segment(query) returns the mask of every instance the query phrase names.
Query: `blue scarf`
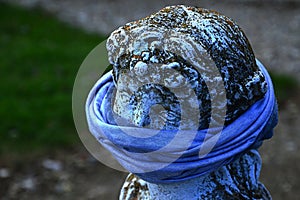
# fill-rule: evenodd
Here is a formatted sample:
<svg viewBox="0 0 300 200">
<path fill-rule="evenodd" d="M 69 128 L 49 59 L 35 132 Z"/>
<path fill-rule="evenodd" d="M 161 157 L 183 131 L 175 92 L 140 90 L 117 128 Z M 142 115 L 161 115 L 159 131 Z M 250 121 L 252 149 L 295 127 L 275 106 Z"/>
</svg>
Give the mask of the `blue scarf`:
<svg viewBox="0 0 300 200">
<path fill-rule="evenodd" d="M 94 136 L 118 161 L 128 171 L 136 174 L 145 181 L 153 183 L 171 183 L 186 180 L 207 174 L 218 169 L 223 166 L 232 162 L 251 149 L 256 149 L 262 145 L 263 140 L 271 138 L 273 134 L 273 129 L 276 125 L 278 120 L 277 113 L 277 104 L 271 79 L 267 71 L 261 63 L 257 60 L 257 64 L 264 74 L 268 85 L 268 90 L 263 98 L 258 101 L 254 104 L 238 118 L 230 124 L 225 127 L 195 131 L 189 130 L 174 131 L 158 130 L 128 126 L 120 126 L 116 124 L 112 110 L 111 100 L 114 86 L 111 72 L 104 74 L 91 90 L 86 103 L 86 110 L 87 120 L 90 131 Z M 211 150 L 203 153 L 203 149 L 215 141 L 216 143 Z M 142 133 L 143 137 L 137 136 L 137 133 Z"/>
</svg>

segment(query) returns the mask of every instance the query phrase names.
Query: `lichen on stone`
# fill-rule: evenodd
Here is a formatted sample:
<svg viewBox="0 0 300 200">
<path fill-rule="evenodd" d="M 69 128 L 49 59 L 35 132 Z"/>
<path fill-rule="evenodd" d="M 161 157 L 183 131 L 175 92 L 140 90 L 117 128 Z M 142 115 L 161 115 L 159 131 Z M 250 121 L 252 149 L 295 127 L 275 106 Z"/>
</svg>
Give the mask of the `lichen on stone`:
<svg viewBox="0 0 300 200">
<path fill-rule="evenodd" d="M 244 33 L 234 21 L 227 17 L 214 11 L 188 6 L 181 5 L 167 7 L 148 17 L 129 23 L 113 32 L 106 43 L 110 62 L 113 66 L 113 76 L 117 92 L 113 108 L 114 112 L 120 116 L 129 120 L 138 126 L 160 129 L 177 129 L 180 125 L 180 129 L 201 129 L 208 128 L 213 121 L 215 126 L 227 125 L 236 119 L 252 105 L 265 95 L 267 88 L 267 84 L 262 73 L 256 64 L 255 57 L 249 42 Z M 212 102 L 224 88 L 226 95 L 226 102 Z M 219 75 L 212 72 L 212 67 L 217 68 Z M 161 105 L 160 109 L 156 109 L 154 105 Z M 208 87 L 210 83 L 214 85 L 213 89 Z M 217 110 L 213 115 L 211 110 Z M 225 117 L 221 114 L 225 110 Z M 189 105 L 184 107 L 183 102 Z M 189 115 L 188 119 L 182 120 Z M 199 111 L 199 116 L 195 110 Z"/>
</svg>

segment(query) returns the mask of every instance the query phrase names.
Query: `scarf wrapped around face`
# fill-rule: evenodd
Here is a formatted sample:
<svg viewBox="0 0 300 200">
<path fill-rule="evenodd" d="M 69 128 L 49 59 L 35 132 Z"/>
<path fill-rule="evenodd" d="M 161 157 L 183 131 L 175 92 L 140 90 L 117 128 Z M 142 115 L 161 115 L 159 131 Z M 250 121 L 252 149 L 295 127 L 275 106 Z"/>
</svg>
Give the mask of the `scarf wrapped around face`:
<svg viewBox="0 0 300 200">
<path fill-rule="evenodd" d="M 273 129 L 277 123 L 277 106 L 271 79 L 267 71 L 261 63 L 257 60 L 257 64 L 262 71 L 266 79 L 268 86 L 268 90 L 264 97 L 251 106 L 248 110 L 230 124 L 224 127 L 218 128 L 194 131 L 190 130 L 171 131 L 165 130 L 157 130 L 128 126 L 120 126 L 116 124 L 113 113 L 111 100 L 113 91 L 115 88 L 113 81 L 111 72 L 104 74 L 91 90 L 86 103 L 86 110 L 87 120 L 90 131 L 99 142 L 102 145 L 109 151 L 125 169 L 137 175 L 144 180 L 153 183 L 166 183 L 177 182 L 190 179 L 207 174 L 220 168 L 232 162 L 251 149 L 256 149 L 261 146 L 263 140 L 271 138 L 273 134 Z M 205 148 L 209 146 L 216 142 L 210 150 L 205 153 Z M 142 133 L 143 137 L 137 137 L 138 133 Z"/>
</svg>

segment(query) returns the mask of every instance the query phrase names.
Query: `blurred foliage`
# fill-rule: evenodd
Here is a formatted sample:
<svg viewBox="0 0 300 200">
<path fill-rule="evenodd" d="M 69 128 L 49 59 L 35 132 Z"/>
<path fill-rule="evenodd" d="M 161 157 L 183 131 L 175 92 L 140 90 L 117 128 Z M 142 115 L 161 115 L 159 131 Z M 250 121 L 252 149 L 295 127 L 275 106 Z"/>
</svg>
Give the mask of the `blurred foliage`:
<svg viewBox="0 0 300 200">
<path fill-rule="evenodd" d="M 0 3 L 0 78 L 1 82 L 0 89 L 0 115 L 1 119 L 0 134 L 0 153 L 10 150 L 18 151 L 70 146 L 80 141 L 75 130 L 72 117 L 71 103 L 72 87 L 77 71 L 85 57 L 95 46 L 101 42 L 105 38 L 98 35 L 85 33 L 83 31 L 60 22 L 47 14 L 39 10 L 28 10 L 21 8 Z M 271 74 L 279 102 L 286 100 L 294 92 L 297 87 L 297 82 L 290 77 L 285 75 Z"/>
<path fill-rule="evenodd" d="M 298 93 L 299 88 L 299 84 L 295 78 L 290 76 L 286 74 L 278 74 L 270 72 L 270 75 L 272 79 L 276 96 L 278 100 L 279 104 L 280 104 L 284 105 L 290 98 L 296 96 Z"/>
<path fill-rule="evenodd" d="M 79 141 L 74 125 L 72 117 L 71 101 L 72 89 L 76 74 L 82 62 L 87 54 L 105 38 L 94 34 L 88 34 L 83 31 L 60 22 L 47 14 L 37 9 L 29 10 L 0 3 L 0 78 L 1 82 L 0 89 L 0 115 L 1 119 L 0 134 L 0 151 L 11 150 L 31 150 L 37 148 L 51 148 L 55 146 L 69 146 Z"/>
</svg>

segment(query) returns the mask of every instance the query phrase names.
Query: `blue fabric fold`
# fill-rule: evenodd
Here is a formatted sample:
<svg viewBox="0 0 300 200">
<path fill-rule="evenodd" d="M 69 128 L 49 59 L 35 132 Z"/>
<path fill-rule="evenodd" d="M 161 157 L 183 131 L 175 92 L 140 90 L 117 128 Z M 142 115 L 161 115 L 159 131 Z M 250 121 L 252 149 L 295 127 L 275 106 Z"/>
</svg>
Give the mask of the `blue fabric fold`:
<svg viewBox="0 0 300 200">
<path fill-rule="evenodd" d="M 232 162 L 251 149 L 256 149 L 261 146 L 263 140 L 270 138 L 273 134 L 273 129 L 276 125 L 278 120 L 277 113 L 277 104 L 271 79 L 267 71 L 261 63 L 257 60 L 257 64 L 262 71 L 266 79 L 268 86 L 268 90 L 264 97 L 258 101 L 237 119 L 227 126 L 218 128 L 195 131 L 184 130 L 180 131 L 155 130 L 151 129 L 128 126 L 117 125 L 112 111 L 111 100 L 115 86 L 114 86 L 111 72 L 104 74 L 91 90 L 86 103 L 86 110 L 87 120 L 90 131 L 94 136 L 118 161 L 128 171 L 136 174 L 141 178 L 146 181 L 154 183 L 168 183 L 186 180 L 207 174 L 220 168 Z M 205 155 L 199 157 L 199 151 L 217 137 L 217 141 L 213 148 Z M 145 137 L 137 137 L 135 133 L 142 133 Z"/>
<path fill-rule="evenodd" d="M 257 150 L 250 150 L 230 164 L 223 166 L 216 171 L 200 177 L 170 184 L 157 184 L 147 183 L 147 187 L 149 188 L 148 197 L 144 196 L 144 199 L 182 199 L 182 197 L 189 200 L 210 199 L 232 199 L 255 200 L 268 200 L 272 199 L 269 193 L 266 189 L 263 184 L 259 182 L 259 178 L 261 166 L 261 159 Z M 126 188 L 122 188 L 124 191 Z"/>
</svg>

